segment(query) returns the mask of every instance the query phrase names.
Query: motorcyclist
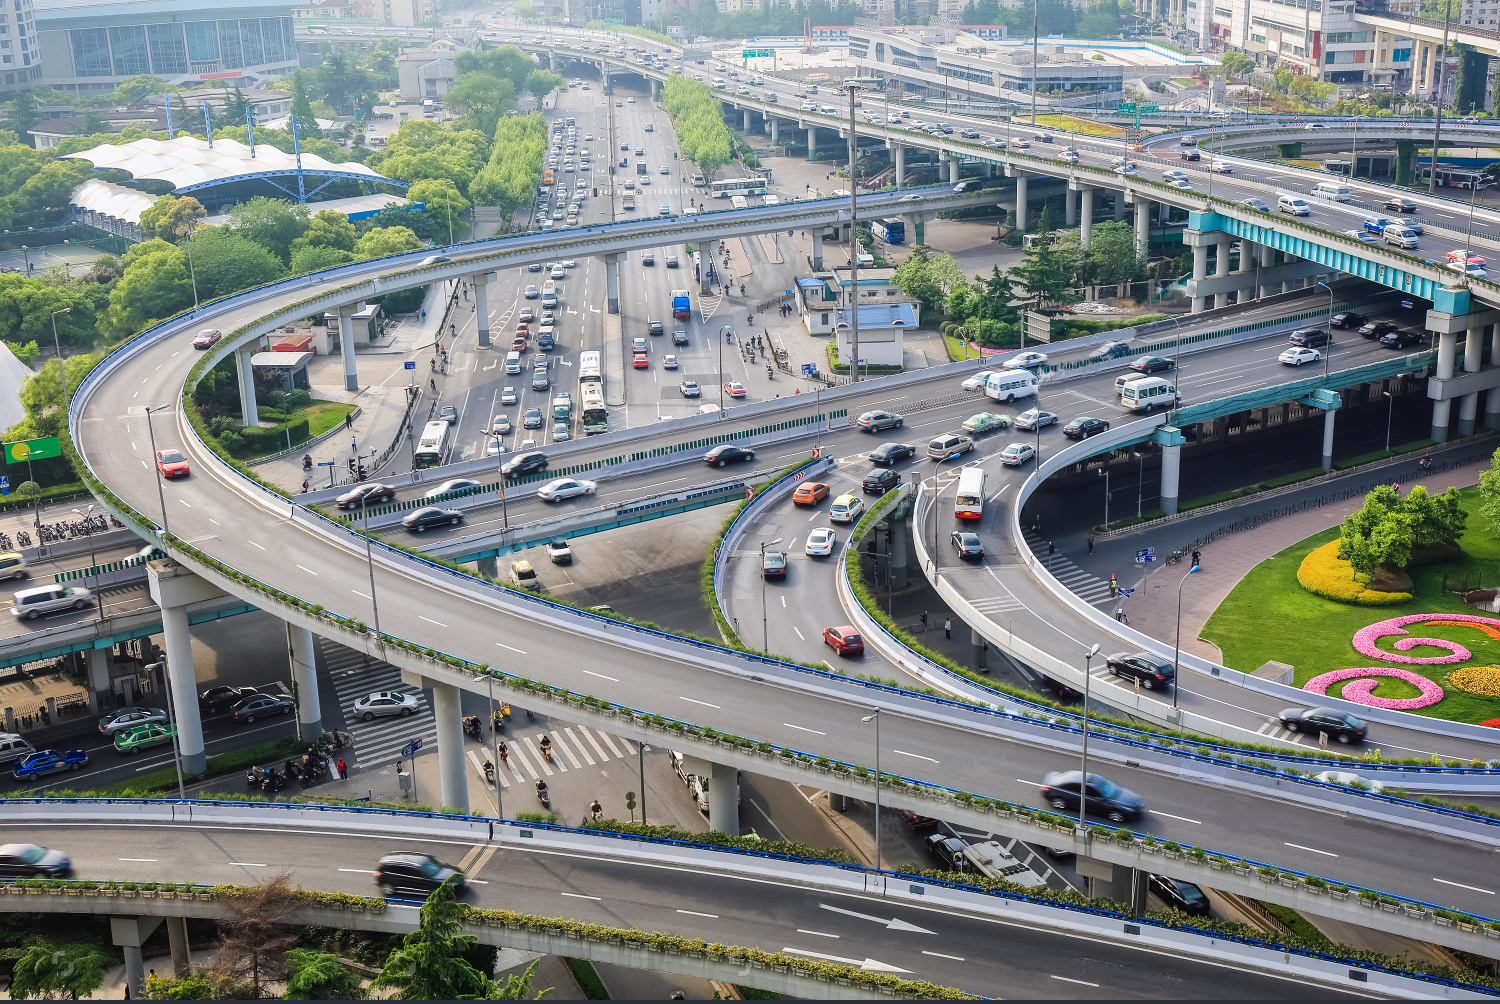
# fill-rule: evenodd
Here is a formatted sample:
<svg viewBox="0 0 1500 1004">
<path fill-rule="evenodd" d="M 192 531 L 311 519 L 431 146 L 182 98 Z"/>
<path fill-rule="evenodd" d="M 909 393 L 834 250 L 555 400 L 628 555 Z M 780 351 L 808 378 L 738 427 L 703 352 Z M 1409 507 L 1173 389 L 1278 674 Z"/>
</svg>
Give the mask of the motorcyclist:
<svg viewBox="0 0 1500 1004">
<path fill-rule="evenodd" d="M 503 764 L 504 763 L 508 762 L 508 746 L 503 740 L 497 743 L 497 753 Z"/>
<path fill-rule="evenodd" d="M 546 783 L 542 780 L 536 781 L 536 788 L 537 796 L 544 805 L 550 803 L 550 795 Z"/>
<path fill-rule="evenodd" d="M 313 466 L 313 459 L 309 454 L 305 454 L 302 460 L 303 470 L 310 470 Z"/>
<path fill-rule="evenodd" d="M 552 744 L 549 736 L 543 735 L 540 741 L 540 747 L 545 757 L 550 761 L 552 754 Z"/>
<path fill-rule="evenodd" d="M 590 808 L 590 812 L 593 819 L 597 820 L 602 818 L 603 814 L 602 806 L 596 797 L 591 803 Z"/>
<path fill-rule="evenodd" d="M 512 714 L 510 705 L 506 702 L 502 702 L 500 709 L 500 713 L 504 722 L 508 723 Z"/>
<path fill-rule="evenodd" d="M 1424 472 L 1430 472 L 1433 466 L 1433 462 L 1430 456 L 1424 455 L 1419 462 L 1419 469 Z"/>
</svg>

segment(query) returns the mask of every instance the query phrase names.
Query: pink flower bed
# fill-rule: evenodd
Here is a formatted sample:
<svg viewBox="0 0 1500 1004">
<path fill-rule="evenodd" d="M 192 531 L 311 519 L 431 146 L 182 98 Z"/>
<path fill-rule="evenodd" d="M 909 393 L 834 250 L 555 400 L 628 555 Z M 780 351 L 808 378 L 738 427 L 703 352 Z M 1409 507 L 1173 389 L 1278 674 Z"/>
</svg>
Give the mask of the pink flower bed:
<svg viewBox="0 0 1500 1004">
<path fill-rule="evenodd" d="M 1343 699 L 1371 707 L 1396 710 L 1413 710 L 1437 703 L 1445 697 L 1443 689 L 1431 680 L 1409 671 L 1385 667 L 1368 667 L 1338 670 L 1318 675 L 1305 683 L 1303 689 L 1311 693 L 1325 694 L 1330 686 L 1345 680 L 1355 680 L 1343 687 L 1341 694 Z M 1369 677 L 1386 677 L 1398 679 L 1416 686 L 1420 691 L 1420 696 L 1406 699 L 1390 699 L 1373 696 L 1373 691 L 1380 681 Z"/>
<path fill-rule="evenodd" d="M 1432 665 L 1458 663 L 1472 658 L 1472 653 L 1462 645 L 1444 639 L 1409 637 L 1404 626 L 1412 623 L 1437 620 L 1458 621 L 1500 628 L 1500 620 L 1475 615 L 1445 614 L 1406 615 L 1388 619 L 1369 625 L 1357 632 L 1352 639 L 1353 647 L 1362 654 L 1382 661 L 1409 664 Z M 1384 651 L 1376 645 L 1380 639 L 1391 636 L 1402 636 L 1393 646 L 1402 653 L 1418 646 L 1429 646 L 1447 650 L 1450 654 L 1446 656 L 1416 657 L 1396 654 Z"/>
</svg>

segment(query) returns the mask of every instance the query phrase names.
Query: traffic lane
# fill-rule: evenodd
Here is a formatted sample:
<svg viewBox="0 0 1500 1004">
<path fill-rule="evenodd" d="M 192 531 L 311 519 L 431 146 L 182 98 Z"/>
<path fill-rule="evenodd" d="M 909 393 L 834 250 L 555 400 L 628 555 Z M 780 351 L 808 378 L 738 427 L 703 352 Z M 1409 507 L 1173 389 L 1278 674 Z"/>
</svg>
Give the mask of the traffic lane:
<svg viewBox="0 0 1500 1004">
<path fill-rule="evenodd" d="M 79 877 L 100 880 L 260 884 L 284 873 L 295 885 L 320 891 L 377 896 L 371 875 L 382 854 L 416 849 L 456 864 L 472 860 L 465 874 L 473 883 L 463 898 L 472 905 L 679 935 L 806 956 L 881 962 L 911 976 L 989 996 L 1094 997 L 1102 994 L 1143 999 L 1330 999 L 1341 994 L 1239 970 L 1232 989 L 1223 987 L 1225 968 L 1045 931 L 1030 925 L 985 920 L 853 894 L 821 892 L 771 880 L 746 880 L 693 867 L 593 858 L 580 853 L 501 846 L 487 857 L 485 843 L 248 826 L 59 825 L 4 824 L 11 840 L 56 847 L 70 854 Z M 999 938 L 1008 951 L 994 951 Z"/>
</svg>

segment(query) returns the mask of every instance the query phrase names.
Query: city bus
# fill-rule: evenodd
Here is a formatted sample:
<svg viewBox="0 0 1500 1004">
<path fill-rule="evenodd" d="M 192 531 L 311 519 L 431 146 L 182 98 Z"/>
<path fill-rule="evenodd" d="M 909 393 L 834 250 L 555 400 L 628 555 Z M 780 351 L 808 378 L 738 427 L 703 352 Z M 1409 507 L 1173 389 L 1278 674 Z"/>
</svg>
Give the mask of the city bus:
<svg viewBox="0 0 1500 1004">
<path fill-rule="evenodd" d="M 420 469 L 438 466 L 447 463 L 448 443 L 451 427 L 447 421 L 431 421 L 424 426 L 414 456 L 414 467 Z"/>
<path fill-rule="evenodd" d="M 759 178 L 739 178 L 716 181 L 711 184 L 711 193 L 714 198 L 731 198 L 735 196 L 760 196 L 766 194 L 767 186 L 765 179 Z"/>
<path fill-rule="evenodd" d="M 889 244 L 901 244 L 906 241 L 905 222 L 899 219 L 888 218 L 874 220 L 871 225 L 872 234 L 877 239 Z"/>
<path fill-rule="evenodd" d="M 608 432 L 608 419 L 605 404 L 601 360 L 601 353 L 597 351 L 586 351 L 579 354 L 579 388 L 581 423 L 586 436 Z"/>
<path fill-rule="evenodd" d="M 965 467 L 960 476 L 956 496 L 955 516 L 959 519 L 977 520 L 981 518 L 985 496 L 985 472 L 977 466 Z"/>
</svg>

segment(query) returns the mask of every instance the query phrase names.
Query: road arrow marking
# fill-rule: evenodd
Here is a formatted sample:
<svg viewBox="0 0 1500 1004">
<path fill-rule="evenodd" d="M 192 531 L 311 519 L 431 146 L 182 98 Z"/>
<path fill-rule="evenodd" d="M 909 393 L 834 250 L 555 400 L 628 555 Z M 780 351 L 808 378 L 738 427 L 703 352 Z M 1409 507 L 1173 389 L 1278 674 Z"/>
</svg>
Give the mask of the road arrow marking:
<svg viewBox="0 0 1500 1004">
<path fill-rule="evenodd" d="M 820 908 L 829 911 L 882 924 L 890 930 L 905 931 L 914 933 L 935 934 L 931 931 L 909 923 L 898 918 L 886 919 L 824 904 L 820 904 Z"/>
<path fill-rule="evenodd" d="M 857 966 L 866 971 L 894 973 L 910 973 L 911 971 L 896 967 L 868 958 L 863 960 L 834 956 L 795 948 L 785 947 L 781 950 L 784 953 Z"/>
</svg>

